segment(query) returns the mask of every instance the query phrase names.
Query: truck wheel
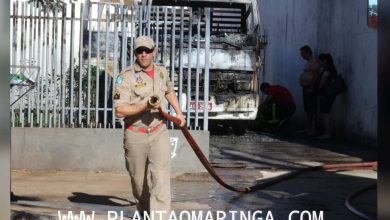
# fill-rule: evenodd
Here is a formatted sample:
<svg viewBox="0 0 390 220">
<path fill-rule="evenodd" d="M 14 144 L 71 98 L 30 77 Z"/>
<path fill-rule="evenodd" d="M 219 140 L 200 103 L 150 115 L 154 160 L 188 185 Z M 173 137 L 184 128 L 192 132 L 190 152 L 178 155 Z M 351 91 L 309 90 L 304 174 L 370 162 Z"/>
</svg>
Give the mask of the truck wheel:
<svg viewBox="0 0 390 220">
<path fill-rule="evenodd" d="M 248 121 L 238 121 L 234 122 L 233 126 L 232 126 L 234 134 L 242 136 L 243 135 L 245 135 L 248 125 Z"/>
</svg>

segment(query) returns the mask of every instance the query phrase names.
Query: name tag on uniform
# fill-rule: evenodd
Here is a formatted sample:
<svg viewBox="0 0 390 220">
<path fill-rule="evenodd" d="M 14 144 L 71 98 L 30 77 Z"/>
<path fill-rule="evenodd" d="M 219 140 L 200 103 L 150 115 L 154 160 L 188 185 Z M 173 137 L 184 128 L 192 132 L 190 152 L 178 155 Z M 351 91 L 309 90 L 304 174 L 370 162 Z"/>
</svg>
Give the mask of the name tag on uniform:
<svg viewBox="0 0 390 220">
<path fill-rule="evenodd" d="M 142 88 L 146 86 L 146 84 L 144 81 L 143 83 L 139 83 L 135 84 L 135 88 Z"/>
</svg>

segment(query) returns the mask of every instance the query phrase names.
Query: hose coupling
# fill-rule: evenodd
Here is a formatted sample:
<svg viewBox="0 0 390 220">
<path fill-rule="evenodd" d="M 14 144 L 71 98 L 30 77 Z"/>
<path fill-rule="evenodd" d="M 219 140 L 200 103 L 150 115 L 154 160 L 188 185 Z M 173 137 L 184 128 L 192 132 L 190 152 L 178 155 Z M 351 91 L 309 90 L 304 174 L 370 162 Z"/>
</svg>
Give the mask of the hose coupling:
<svg viewBox="0 0 390 220">
<path fill-rule="evenodd" d="M 157 106 L 160 102 L 160 100 L 159 96 L 155 95 L 151 96 L 150 96 L 148 100 L 148 104 L 153 107 Z"/>
</svg>

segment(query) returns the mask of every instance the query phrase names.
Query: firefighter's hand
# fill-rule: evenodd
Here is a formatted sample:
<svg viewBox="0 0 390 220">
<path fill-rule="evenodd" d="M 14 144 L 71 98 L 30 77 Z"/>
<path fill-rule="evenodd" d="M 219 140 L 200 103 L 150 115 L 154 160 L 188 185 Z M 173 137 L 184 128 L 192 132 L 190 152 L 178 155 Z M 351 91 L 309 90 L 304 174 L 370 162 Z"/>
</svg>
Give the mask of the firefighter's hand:
<svg viewBox="0 0 390 220">
<path fill-rule="evenodd" d="M 180 127 L 184 127 L 186 122 L 186 121 L 183 114 L 177 114 L 176 116 L 179 120 L 180 118 Z"/>
</svg>

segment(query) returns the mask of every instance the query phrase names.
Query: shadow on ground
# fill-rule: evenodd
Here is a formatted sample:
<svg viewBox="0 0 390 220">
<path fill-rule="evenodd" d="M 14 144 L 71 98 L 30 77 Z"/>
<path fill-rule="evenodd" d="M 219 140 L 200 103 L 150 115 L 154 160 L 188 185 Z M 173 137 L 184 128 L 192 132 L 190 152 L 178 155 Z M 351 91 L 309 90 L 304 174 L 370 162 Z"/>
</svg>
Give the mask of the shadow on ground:
<svg viewBox="0 0 390 220">
<path fill-rule="evenodd" d="M 99 195 L 93 195 L 81 192 L 72 192 L 73 195 L 68 197 L 68 200 L 72 202 L 79 203 L 85 203 L 101 205 L 116 206 L 126 206 L 133 205 L 135 204 L 126 199 L 120 198 L 115 196 Z"/>
<path fill-rule="evenodd" d="M 12 203 L 13 202 L 20 200 L 31 201 L 39 201 L 41 200 L 37 197 L 21 196 L 14 194 L 11 190 L 11 195 L 10 199 Z"/>
</svg>

